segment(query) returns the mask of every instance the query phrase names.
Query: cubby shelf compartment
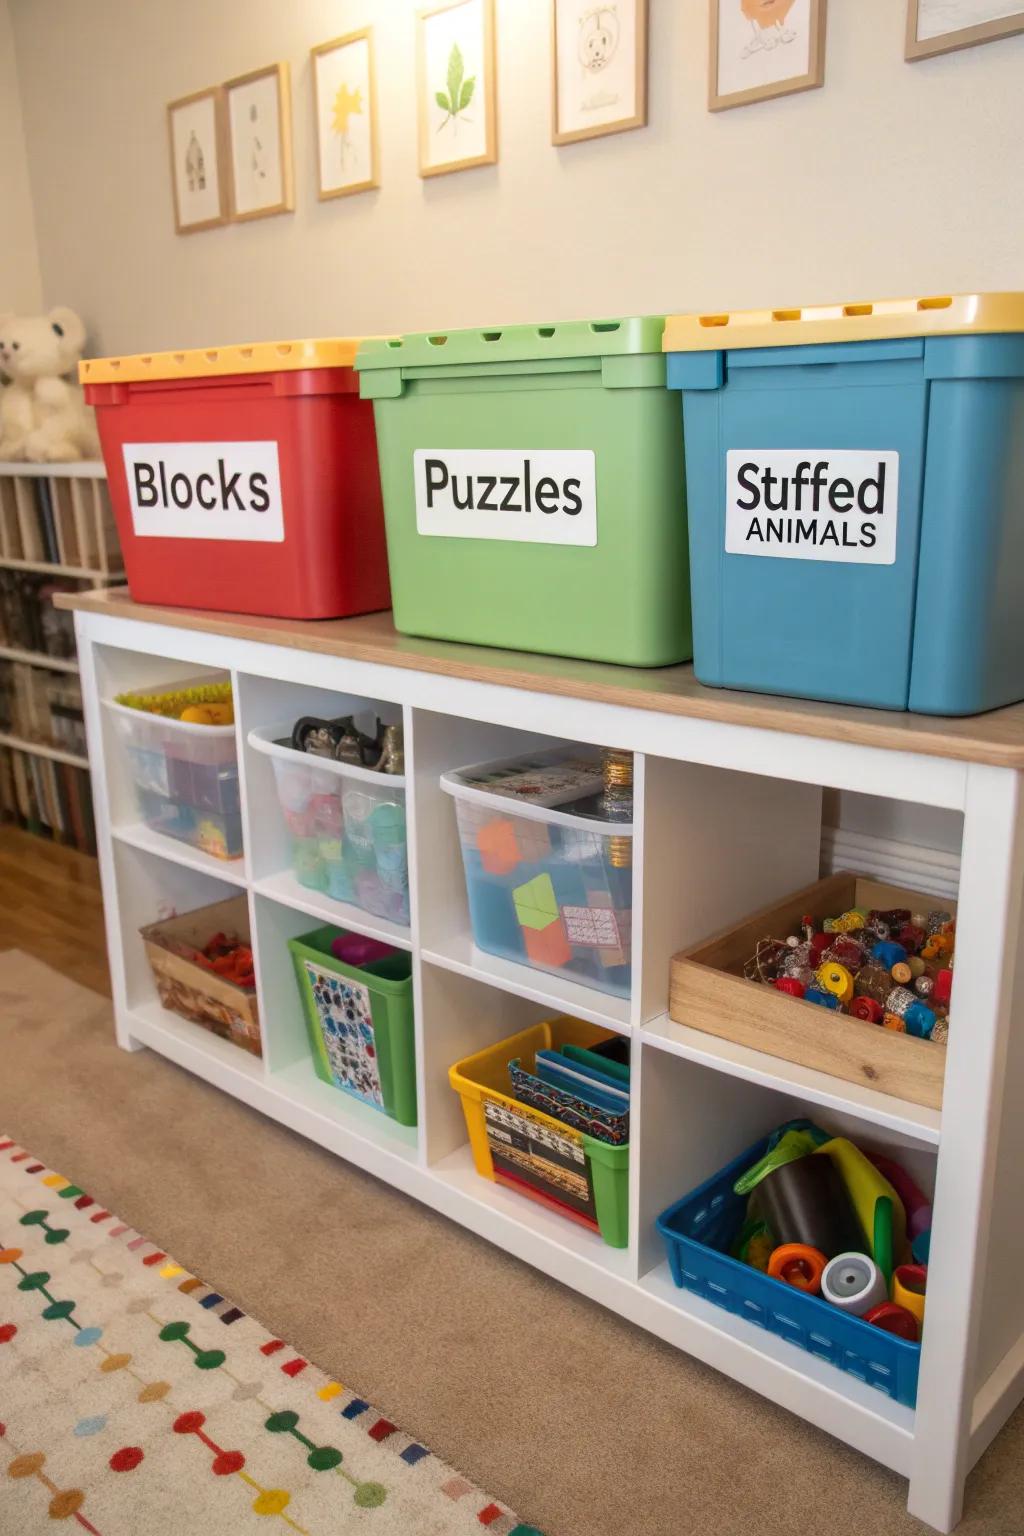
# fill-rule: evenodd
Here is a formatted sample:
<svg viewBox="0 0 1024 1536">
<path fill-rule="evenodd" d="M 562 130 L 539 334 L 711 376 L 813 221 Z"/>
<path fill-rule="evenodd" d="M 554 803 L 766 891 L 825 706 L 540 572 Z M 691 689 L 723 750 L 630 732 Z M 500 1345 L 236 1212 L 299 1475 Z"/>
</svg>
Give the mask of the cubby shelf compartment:
<svg viewBox="0 0 1024 1536">
<path fill-rule="evenodd" d="M 599 1234 L 494 1181 L 481 1177 L 476 1171 L 471 1151 L 467 1143 L 431 1166 L 431 1173 L 445 1185 L 476 1205 L 503 1217 L 526 1233 L 549 1242 L 557 1248 L 570 1253 L 601 1273 L 631 1280 L 634 1270 L 634 1259 L 630 1250 L 614 1248 L 605 1243 Z"/>
<path fill-rule="evenodd" d="M 586 986 L 567 977 L 516 964 L 480 950 L 467 934 L 449 940 L 443 947 L 422 950 L 422 958 L 426 961 L 550 1008 L 555 1013 L 567 1013 L 621 1033 L 628 1033 L 630 1028 L 630 1001 Z"/>
<path fill-rule="evenodd" d="M 232 860 L 222 860 L 191 845 L 154 831 L 140 821 L 110 828 L 112 837 L 119 842 L 138 848 L 174 863 L 241 887 L 247 885 L 246 862 L 244 857 Z"/>
<path fill-rule="evenodd" d="M 353 905 L 337 901 L 302 885 L 289 869 L 251 882 L 255 892 L 306 914 L 317 923 L 326 923 L 380 940 L 406 950 L 412 949 L 412 941 L 409 927 L 398 924 Z"/>
<path fill-rule="evenodd" d="M 872 1126 L 898 1132 L 925 1144 L 937 1147 L 940 1134 L 941 1112 L 861 1086 L 680 1024 L 665 1014 L 644 1024 L 643 1035 L 655 1047 L 736 1077 L 796 1096 L 823 1109 L 848 1114 Z"/>
<path fill-rule="evenodd" d="M 417 1128 L 404 1126 L 370 1106 L 324 1082 L 315 1074 L 311 1058 L 305 1058 L 270 1073 L 268 1082 L 271 1090 L 285 1100 L 306 1112 L 377 1145 L 388 1148 L 413 1160 L 417 1157 L 419 1138 Z"/>
<path fill-rule="evenodd" d="M 794 1409 L 826 1432 L 836 1434 L 893 1470 L 909 1476 L 915 1428 L 915 1412 L 821 1359 L 675 1285 L 666 1259 L 641 1277 L 638 1287 L 661 1310 L 665 1336 L 704 1362 L 753 1387 L 781 1405 Z"/>
</svg>

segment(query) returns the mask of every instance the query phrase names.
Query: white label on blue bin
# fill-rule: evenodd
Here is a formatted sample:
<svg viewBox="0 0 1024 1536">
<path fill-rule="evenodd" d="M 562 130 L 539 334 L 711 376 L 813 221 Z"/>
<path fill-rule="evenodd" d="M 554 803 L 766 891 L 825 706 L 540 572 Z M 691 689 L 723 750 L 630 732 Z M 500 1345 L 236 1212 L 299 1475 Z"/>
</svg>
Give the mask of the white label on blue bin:
<svg viewBox="0 0 1024 1536">
<path fill-rule="evenodd" d="M 134 530 L 139 537 L 210 539 L 251 542 L 283 542 L 285 536 L 280 485 L 277 441 L 128 443 L 122 448 Z"/>
<path fill-rule="evenodd" d="M 595 456 L 593 450 L 487 449 L 417 449 L 413 456 L 417 530 L 420 535 L 594 547 L 597 543 L 597 518 Z"/>
<path fill-rule="evenodd" d="M 727 455 L 725 551 L 730 554 L 849 563 L 889 565 L 895 563 L 898 509 L 899 452 L 885 450 L 813 449 L 729 449 Z"/>
</svg>

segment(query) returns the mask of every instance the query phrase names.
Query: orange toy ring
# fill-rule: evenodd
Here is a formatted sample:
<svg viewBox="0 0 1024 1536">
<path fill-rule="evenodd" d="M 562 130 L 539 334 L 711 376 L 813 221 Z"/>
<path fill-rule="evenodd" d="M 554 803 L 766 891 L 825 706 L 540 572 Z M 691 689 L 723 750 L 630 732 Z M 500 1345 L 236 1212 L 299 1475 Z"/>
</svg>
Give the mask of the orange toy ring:
<svg viewBox="0 0 1024 1536">
<path fill-rule="evenodd" d="M 828 1261 L 825 1254 L 810 1245 L 798 1243 L 780 1245 L 771 1254 L 767 1271 L 770 1276 L 781 1280 L 799 1290 L 813 1294 L 820 1292 L 822 1276 Z"/>
</svg>

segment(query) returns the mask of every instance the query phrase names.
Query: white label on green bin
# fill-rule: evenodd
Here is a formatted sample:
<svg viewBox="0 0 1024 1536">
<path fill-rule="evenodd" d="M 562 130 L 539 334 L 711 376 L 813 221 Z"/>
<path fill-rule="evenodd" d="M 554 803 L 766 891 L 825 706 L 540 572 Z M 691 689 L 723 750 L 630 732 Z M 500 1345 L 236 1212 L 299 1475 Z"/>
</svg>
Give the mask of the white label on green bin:
<svg viewBox="0 0 1024 1536">
<path fill-rule="evenodd" d="M 417 529 L 420 535 L 594 547 L 597 543 L 595 455 L 592 450 L 488 449 L 417 449 L 413 457 Z"/>
<path fill-rule="evenodd" d="M 127 443 L 122 448 L 134 530 L 139 537 L 210 539 L 251 542 L 283 542 L 285 536 L 280 485 L 277 441 Z"/>
<path fill-rule="evenodd" d="M 811 449 L 732 449 L 727 452 L 725 551 L 730 554 L 849 563 L 888 565 L 895 563 L 898 507 L 899 452 L 885 450 Z"/>
</svg>

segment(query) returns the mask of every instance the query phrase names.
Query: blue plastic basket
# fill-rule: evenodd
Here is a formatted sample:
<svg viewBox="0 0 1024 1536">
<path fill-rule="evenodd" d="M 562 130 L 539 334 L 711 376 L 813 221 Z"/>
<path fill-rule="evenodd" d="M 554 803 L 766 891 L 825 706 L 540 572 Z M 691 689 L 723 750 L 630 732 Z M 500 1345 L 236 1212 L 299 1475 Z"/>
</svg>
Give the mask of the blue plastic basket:
<svg viewBox="0 0 1024 1536">
<path fill-rule="evenodd" d="M 907 1407 L 915 1406 L 921 1346 L 896 1337 L 732 1258 L 728 1251 L 746 1216 L 747 1198 L 733 1193 L 735 1180 L 763 1156 L 769 1145 L 765 1137 L 657 1218 L 657 1228 L 664 1241 L 675 1284 L 771 1332 L 865 1382 Z"/>
</svg>

